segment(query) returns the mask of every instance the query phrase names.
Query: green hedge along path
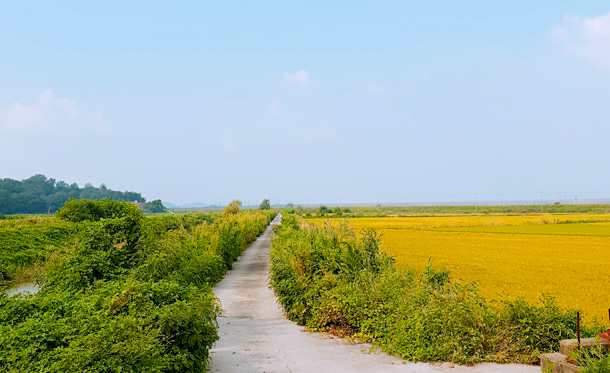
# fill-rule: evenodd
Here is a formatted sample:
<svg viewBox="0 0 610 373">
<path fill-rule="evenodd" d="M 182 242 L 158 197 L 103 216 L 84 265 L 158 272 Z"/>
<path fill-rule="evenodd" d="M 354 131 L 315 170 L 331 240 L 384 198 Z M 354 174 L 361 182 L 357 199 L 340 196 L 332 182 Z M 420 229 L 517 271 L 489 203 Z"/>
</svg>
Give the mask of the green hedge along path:
<svg viewBox="0 0 610 373">
<path fill-rule="evenodd" d="M 274 226 L 281 224 L 281 215 L 278 215 L 266 230 L 243 254 L 234 264 L 233 268 L 213 290 L 214 294 L 220 299 L 225 314 L 218 319 L 220 338 L 210 352 L 211 361 L 208 367 L 208 372 L 394 372 L 436 372 L 445 370 L 458 373 L 508 372 L 540 372 L 540 368 L 535 366 L 512 364 L 480 364 L 469 367 L 450 364 L 439 365 L 405 362 L 400 358 L 381 353 L 373 352 L 371 344 L 361 343 L 353 343 L 327 334 L 306 332 L 303 328 L 286 319 L 278 305 L 277 298 L 269 286 L 269 253 Z"/>
</svg>

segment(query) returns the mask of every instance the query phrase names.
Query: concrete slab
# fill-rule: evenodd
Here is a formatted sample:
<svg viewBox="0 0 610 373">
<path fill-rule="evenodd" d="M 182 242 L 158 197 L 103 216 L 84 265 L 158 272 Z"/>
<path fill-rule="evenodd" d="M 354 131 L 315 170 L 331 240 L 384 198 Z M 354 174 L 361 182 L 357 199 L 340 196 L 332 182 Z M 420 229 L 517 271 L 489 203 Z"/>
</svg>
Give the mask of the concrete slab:
<svg viewBox="0 0 610 373">
<path fill-rule="evenodd" d="M 571 363 L 566 360 L 567 356 L 561 353 L 550 353 L 546 354 L 541 354 L 541 369 L 543 373 L 577 373 L 581 372 L 579 367 Z"/>
<path fill-rule="evenodd" d="M 581 338 L 581 347 L 586 348 L 590 348 L 596 346 L 597 344 L 601 345 L 607 352 L 610 348 L 610 341 L 600 338 Z M 578 343 L 577 339 L 568 339 L 560 341 L 560 352 L 564 355 L 569 356 L 571 352 L 577 349 Z"/>
</svg>

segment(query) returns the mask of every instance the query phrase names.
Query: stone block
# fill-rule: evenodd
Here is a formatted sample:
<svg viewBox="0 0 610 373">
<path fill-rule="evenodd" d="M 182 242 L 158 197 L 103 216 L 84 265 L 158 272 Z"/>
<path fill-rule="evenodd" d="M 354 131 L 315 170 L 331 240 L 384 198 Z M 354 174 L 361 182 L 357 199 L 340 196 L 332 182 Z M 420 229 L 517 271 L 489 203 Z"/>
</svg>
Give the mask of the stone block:
<svg viewBox="0 0 610 373">
<path fill-rule="evenodd" d="M 602 338 L 581 338 L 581 347 L 586 348 L 594 347 L 598 343 L 605 348 L 607 352 L 610 348 L 610 341 Z M 577 339 L 568 339 L 560 341 L 560 353 L 569 356 L 571 352 L 577 349 L 578 344 Z"/>
<path fill-rule="evenodd" d="M 579 367 L 573 364 L 569 363 L 566 359 L 566 355 L 559 353 L 549 353 L 547 354 L 542 354 L 540 363 L 541 367 L 543 373 L 580 373 L 581 371 Z"/>
</svg>

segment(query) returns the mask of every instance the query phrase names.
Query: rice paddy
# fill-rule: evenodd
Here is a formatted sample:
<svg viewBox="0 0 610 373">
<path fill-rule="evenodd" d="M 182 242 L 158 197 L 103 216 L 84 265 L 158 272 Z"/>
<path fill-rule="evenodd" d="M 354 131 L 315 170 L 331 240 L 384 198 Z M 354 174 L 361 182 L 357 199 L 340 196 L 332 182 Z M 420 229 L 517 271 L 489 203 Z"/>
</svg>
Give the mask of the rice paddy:
<svg viewBox="0 0 610 373">
<path fill-rule="evenodd" d="M 453 280 L 477 283 L 481 295 L 493 302 L 521 297 L 536 303 L 545 292 L 554 296 L 562 307 L 582 309 L 586 320 L 591 321 L 595 316 L 606 324 L 610 305 L 610 293 L 606 290 L 610 282 L 610 268 L 608 264 L 610 249 L 610 215 L 604 214 L 555 215 L 541 214 L 537 215 L 449 216 L 362 218 L 350 219 L 350 223 L 357 229 L 373 228 L 384 233 L 382 248 L 395 258 L 397 267 L 406 266 L 422 271 L 431 261 L 435 266 L 450 268 Z M 317 225 L 324 221 L 314 220 Z"/>
</svg>

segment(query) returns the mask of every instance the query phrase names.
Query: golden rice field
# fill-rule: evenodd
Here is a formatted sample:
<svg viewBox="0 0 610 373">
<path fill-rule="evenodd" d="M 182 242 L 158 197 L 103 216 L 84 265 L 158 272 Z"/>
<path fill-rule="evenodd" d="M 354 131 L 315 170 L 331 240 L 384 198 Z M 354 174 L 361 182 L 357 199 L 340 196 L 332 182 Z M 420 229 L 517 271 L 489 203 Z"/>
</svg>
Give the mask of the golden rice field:
<svg viewBox="0 0 610 373">
<path fill-rule="evenodd" d="M 453 216 L 362 218 L 350 219 L 350 224 L 357 229 L 373 228 L 383 232 L 382 248 L 396 259 L 397 266 L 408 266 L 417 270 L 423 270 L 431 260 L 433 265 L 450 268 L 453 279 L 477 283 L 481 295 L 493 302 L 522 297 L 532 302 L 538 301 L 542 293 L 554 295 L 561 306 L 580 309 L 584 312 L 586 321 L 596 317 L 608 324 L 610 301 L 610 215 L 540 215 Z M 322 224 L 324 220 L 312 219 L 315 224 Z M 331 219 L 337 222 L 344 219 Z"/>
</svg>

